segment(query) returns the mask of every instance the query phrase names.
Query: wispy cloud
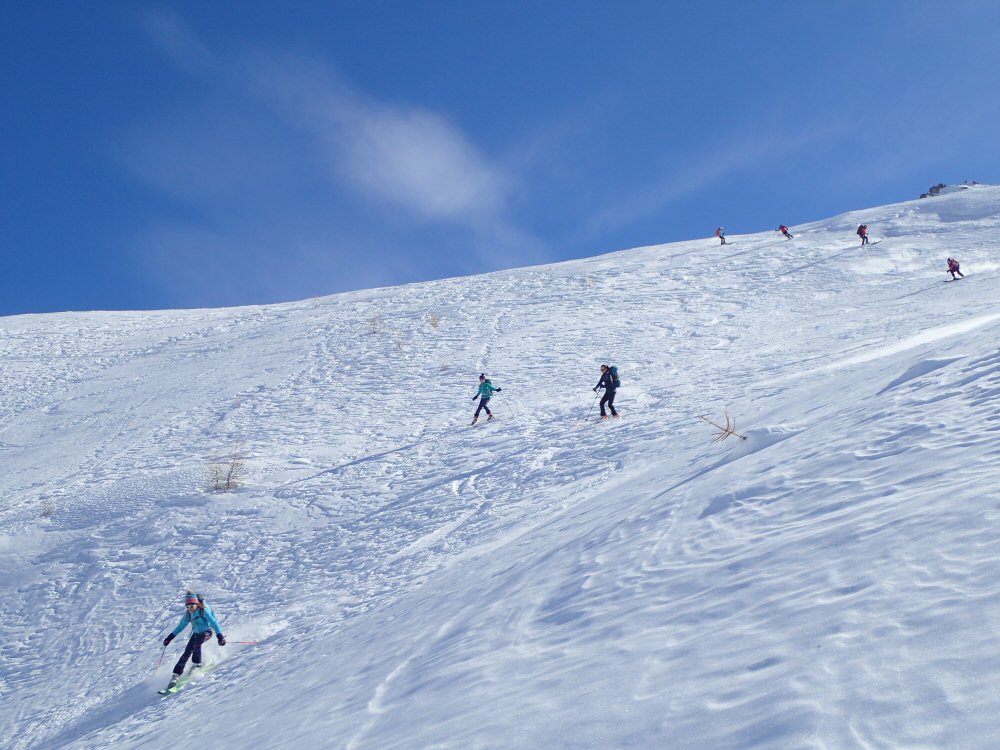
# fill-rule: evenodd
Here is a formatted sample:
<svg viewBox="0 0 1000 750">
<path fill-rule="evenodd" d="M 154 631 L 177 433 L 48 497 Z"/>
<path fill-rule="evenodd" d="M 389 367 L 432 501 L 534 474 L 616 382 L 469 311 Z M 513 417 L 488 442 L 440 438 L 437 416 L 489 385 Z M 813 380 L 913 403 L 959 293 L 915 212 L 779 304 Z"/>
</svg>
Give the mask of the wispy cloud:
<svg viewBox="0 0 1000 750">
<path fill-rule="evenodd" d="M 210 299 L 211 280 L 225 276 L 217 288 L 231 304 L 239 288 L 269 300 L 323 293 L 318 277 L 326 279 L 327 291 L 487 270 L 544 260 L 544 244 L 512 219 L 511 201 L 519 186 L 509 153 L 498 159 L 483 152 L 453 119 L 418 104 L 377 99 L 351 84 L 329 60 L 272 50 L 209 46 L 177 14 L 153 12 L 144 19 L 145 30 L 167 60 L 196 79 L 189 99 L 137 127 L 122 145 L 123 159 L 134 176 L 169 200 L 168 208 L 132 239 L 147 252 L 147 269 L 180 294 L 192 290 Z M 201 273 L 176 268 L 178 258 L 201 267 Z"/>
<path fill-rule="evenodd" d="M 353 87 L 330 62 L 260 49 L 250 50 L 224 59 L 212 51 L 180 17 L 169 12 L 148 13 L 144 22 L 148 33 L 165 56 L 178 67 L 216 83 L 230 95 L 245 97 L 244 106 L 255 101 L 288 127 L 309 134 L 308 140 L 298 139 L 299 149 L 317 148 L 313 162 L 323 166 L 327 175 L 369 200 L 407 211 L 415 218 L 448 222 L 478 229 L 503 221 L 515 179 L 474 145 L 461 129 L 442 115 L 417 105 L 380 101 Z"/>
<path fill-rule="evenodd" d="M 691 155 L 672 166 L 668 173 L 655 182 L 638 187 L 618 197 L 592 216 L 586 227 L 588 234 L 595 234 L 626 226 L 647 216 L 661 212 L 667 205 L 703 191 L 742 171 L 770 161 L 784 160 L 819 143 L 838 137 L 849 130 L 846 120 L 833 119 L 811 127 L 800 127 L 790 133 L 770 124 L 745 122 L 724 141 L 713 143 L 701 153 Z"/>
<path fill-rule="evenodd" d="M 198 74 L 216 65 L 215 55 L 177 14 L 163 9 L 150 10 L 142 15 L 141 20 L 149 37 L 174 65 L 191 73 Z"/>
<path fill-rule="evenodd" d="M 331 66 L 294 59 L 260 55 L 254 65 L 256 89 L 282 114 L 310 131 L 324 149 L 328 165 L 337 177 L 369 197 L 409 211 L 422 219 L 450 221 L 477 227 L 495 222 L 503 215 L 514 180 L 473 145 L 460 129 L 439 114 L 420 107 L 380 102 L 364 95 L 345 82 Z"/>
<path fill-rule="evenodd" d="M 344 159 L 344 170 L 348 178 L 374 195 L 379 196 L 431 218 L 474 220 L 498 216 L 505 204 L 509 181 L 485 160 L 457 130 L 442 118 L 428 111 L 376 108 L 358 113 L 353 127 L 348 127 L 337 145 Z"/>
</svg>

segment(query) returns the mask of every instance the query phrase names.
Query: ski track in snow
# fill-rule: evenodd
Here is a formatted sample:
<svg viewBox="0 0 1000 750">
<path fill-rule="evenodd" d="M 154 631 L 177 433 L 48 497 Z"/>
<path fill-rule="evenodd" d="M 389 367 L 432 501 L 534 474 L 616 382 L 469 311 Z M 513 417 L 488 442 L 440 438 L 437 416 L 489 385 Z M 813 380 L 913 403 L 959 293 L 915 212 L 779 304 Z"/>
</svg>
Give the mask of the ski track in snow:
<svg viewBox="0 0 1000 750">
<path fill-rule="evenodd" d="M 793 226 L 794 241 L 770 233 L 650 247 L 567 263 L 263 307 L 146 313 L 61 314 L 0 319 L 0 579 L 6 604 L 0 641 L 0 730 L 12 748 L 169 747 L 192 725 L 206 746 L 398 748 L 621 747 L 991 747 L 1000 725 L 990 698 L 1000 667 L 997 501 L 1000 285 L 987 270 L 1000 220 L 1000 188 L 985 188 Z M 166 701 L 156 695 L 180 649 L 175 642 L 158 672 L 159 640 L 180 619 L 179 595 L 188 584 L 206 592 L 230 641 L 261 640 L 258 646 L 205 647 L 221 667 Z M 598 423 L 592 391 L 601 361 L 620 365 L 622 422 Z M 208 465 L 240 443 L 246 457 L 245 484 L 231 493 L 206 493 Z M 469 428 L 479 371 L 504 389 L 490 402 L 498 421 Z M 699 415 L 721 418 L 728 409 L 749 439 L 716 444 Z M 942 285 L 944 258 L 957 254 L 971 277 L 961 285 Z M 877 248 L 850 243 L 851 232 L 862 219 L 880 236 Z"/>
</svg>

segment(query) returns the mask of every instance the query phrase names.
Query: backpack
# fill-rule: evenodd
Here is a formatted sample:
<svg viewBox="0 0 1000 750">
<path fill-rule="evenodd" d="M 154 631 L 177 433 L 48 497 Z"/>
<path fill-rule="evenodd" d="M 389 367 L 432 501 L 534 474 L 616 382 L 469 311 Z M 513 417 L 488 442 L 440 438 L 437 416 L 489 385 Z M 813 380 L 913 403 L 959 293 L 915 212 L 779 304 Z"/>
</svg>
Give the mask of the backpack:
<svg viewBox="0 0 1000 750">
<path fill-rule="evenodd" d="M 611 366 L 609 369 L 614 386 L 617 390 L 621 385 L 621 382 L 619 377 L 618 370 L 617 366 Z"/>
<path fill-rule="evenodd" d="M 866 229 L 866 225 L 860 225 L 857 230 L 857 233 L 860 237 L 864 235 Z"/>
</svg>

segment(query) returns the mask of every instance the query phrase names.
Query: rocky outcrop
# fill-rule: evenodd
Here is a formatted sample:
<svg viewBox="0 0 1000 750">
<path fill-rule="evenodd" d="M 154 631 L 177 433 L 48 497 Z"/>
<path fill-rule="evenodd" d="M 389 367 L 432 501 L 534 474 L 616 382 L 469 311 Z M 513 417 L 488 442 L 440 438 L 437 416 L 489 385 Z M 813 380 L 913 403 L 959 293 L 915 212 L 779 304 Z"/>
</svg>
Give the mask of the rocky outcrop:
<svg viewBox="0 0 1000 750">
<path fill-rule="evenodd" d="M 967 180 L 958 185 L 949 186 L 943 183 L 933 185 L 927 192 L 920 195 L 921 199 L 938 195 L 944 193 L 955 192 L 973 187 L 979 185 L 978 181 L 971 180 Z"/>
</svg>

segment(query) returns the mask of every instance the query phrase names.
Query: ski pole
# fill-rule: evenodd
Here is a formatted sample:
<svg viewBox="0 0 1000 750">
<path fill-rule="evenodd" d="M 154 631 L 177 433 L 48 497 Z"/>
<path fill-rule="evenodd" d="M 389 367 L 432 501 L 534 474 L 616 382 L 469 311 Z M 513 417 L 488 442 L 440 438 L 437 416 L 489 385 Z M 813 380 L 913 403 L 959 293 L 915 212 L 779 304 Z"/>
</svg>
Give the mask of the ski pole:
<svg viewBox="0 0 1000 750">
<path fill-rule="evenodd" d="M 156 669 L 157 672 L 162 665 L 165 654 L 165 652 L 167 647 L 168 646 L 164 645 Z"/>
<path fill-rule="evenodd" d="M 253 645 L 258 645 L 260 641 L 227 641 L 230 643 L 236 644 Z"/>
</svg>

